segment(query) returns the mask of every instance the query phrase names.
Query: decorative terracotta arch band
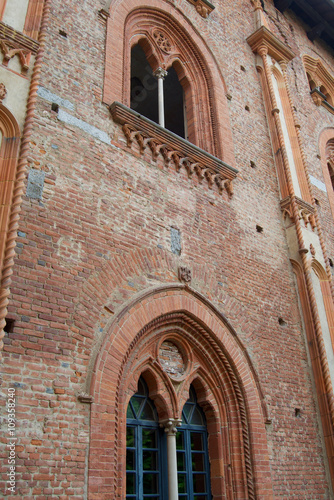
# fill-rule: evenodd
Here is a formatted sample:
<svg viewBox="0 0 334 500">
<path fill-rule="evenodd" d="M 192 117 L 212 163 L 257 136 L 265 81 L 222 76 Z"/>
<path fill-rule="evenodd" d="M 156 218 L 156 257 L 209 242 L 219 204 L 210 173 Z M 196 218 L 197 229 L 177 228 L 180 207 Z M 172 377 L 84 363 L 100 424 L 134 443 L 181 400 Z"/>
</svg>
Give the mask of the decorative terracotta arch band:
<svg viewBox="0 0 334 500">
<path fill-rule="evenodd" d="M 211 485 L 214 499 L 254 498 L 272 499 L 272 489 L 268 455 L 265 425 L 267 417 L 256 373 L 242 344 L 223 316 L 199 294 L 185 287 L 172 285 L 149 292 L 133 302 L 115 319 L 97 359 L 91 385 L 92 403 L 88 493 L 90 499 L 124 499 L 126 410 L 130 398 L 136 392 L 138 380 L 141 375 L 145 378 L 151 397 L 155 402 L 160 421 L 180 420 L 183 406 L 188 397 L 190 384 L 194 385 L 199 403 L 206 414 L 209 438 L 208 442 L 211 465 Z M 173 375 L 166 370 L 160 356 L 161 345 L 167 341 L 175 345 L 183 361 L 184 368 L 181 374 Z"/>
</svg>

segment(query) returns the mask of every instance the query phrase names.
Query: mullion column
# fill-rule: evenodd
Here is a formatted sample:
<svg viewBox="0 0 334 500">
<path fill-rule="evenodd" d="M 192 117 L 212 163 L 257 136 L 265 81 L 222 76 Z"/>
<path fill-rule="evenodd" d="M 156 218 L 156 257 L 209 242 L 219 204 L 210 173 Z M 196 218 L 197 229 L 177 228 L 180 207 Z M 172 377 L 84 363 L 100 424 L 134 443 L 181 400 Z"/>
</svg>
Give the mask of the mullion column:
<svg viewBox="0 0 334 500">
<path fill-rule="evenodd" d="M 158 82 L 158 105 L 159 121 L 159 125 L 165 128 L 164 100 L 164 93 L 163 82 L 164 78 L 168 75 L 167 71 L 160 67 L 152 74 L 157 78 Z"/>
<path fill-rule="evenodd" d="M 161 425 L 165 426 L 165 431 L 167 435 L 167 454 L 168 476 L 168 484 L 169 500 L 178 500 L 178 484 L 177 461 L 177 457 L 176 438 L 177 428 L 180 424 L 180 421 L 176 420 L 169 420 Z"/>
</svg>

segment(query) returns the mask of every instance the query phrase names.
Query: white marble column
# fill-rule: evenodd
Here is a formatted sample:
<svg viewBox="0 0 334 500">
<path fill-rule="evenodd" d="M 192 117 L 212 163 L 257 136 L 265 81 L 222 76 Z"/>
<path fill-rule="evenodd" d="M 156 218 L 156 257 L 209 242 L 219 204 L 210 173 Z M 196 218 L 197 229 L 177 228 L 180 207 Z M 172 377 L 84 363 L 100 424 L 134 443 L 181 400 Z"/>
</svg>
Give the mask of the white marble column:
<svg viewBox="0 0 334 500">
<path fill-rule="evenodd" d="M 158 80 L 158 99 L 159 121 L 159 125 L 165 128 L 164 104 L 164 96 L 163 81 L 164 79 L 167 75 L 167 71 L 160 67 L 153 73 Z"/>
<path fill-rule="evenodd" d="M 165 431 L 167 435 L 167 452 L 168 472 L 168 476 L 169 500 L 178 500 L 178 488 L 177 465 L 176 436 L 177 430 L 177 426 L 181 425 L 181 422 L 178 420 L 169 420 L 161 424 L 165 427 Z"/>
</svg>

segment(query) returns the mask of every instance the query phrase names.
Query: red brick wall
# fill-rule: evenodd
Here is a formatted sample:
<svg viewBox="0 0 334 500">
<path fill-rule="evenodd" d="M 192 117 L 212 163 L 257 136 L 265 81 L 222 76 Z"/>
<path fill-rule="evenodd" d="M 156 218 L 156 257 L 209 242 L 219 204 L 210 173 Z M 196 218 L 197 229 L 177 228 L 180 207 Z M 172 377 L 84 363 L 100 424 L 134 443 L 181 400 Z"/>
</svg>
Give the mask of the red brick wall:
<svg viewBox="0 0 334 500">
<path fill-rule="evenodd" d="M 39 97 L 28 166 L 46 171 L 46 179 L 42 200 L 23 199 L 8 317 L 15 319 L 14 330 L 4 338 L 2 392 L 15 385 L 17 396 L 17 498 L 84 498 L 87 486 L 90 422 L 90 407 L 78 400 L 77 394 L 90 391 L 91 376 L 97 356 L 103 356 L 102 345 L 108 341 L 114 319 L 131 302 L 150 289 L 178 282 L 178 266 L 183 265 L 192 270 L 191 288 L 205 297 L 229 322 L 245 349 L 256 372 L 271 421 L 261 435 L 253 434 L 251 440 L 255 455 L 261 453 L 256 443 L 267 441 L 271 475 L 261 484 L 272 481 L 274 498 L 326 499 L 330 497 L 324 451 L 299 305 L 282 222 L 276 173 L 263 102 L 263 97 L 253 55 L 245 39 L 254 31 L 251 5 L 249 1 L 215 2 L 216 8 L 208 19 L 200 18 L 193 5 L 184 0 L 175 1 L 179 16 L 184 15 L 202 38 L 223 76 L 230 99 L 226 105 L 238 176 L 234 184 L 234 196 L 220 195 L 215 185 L 211 191 L 206 183 L 195 185 L 187 176 L 152 160 L 150 153 L 129 152 L 120 127 L 112 122 L 107 107 L 101 103 L 104 77 L 106 24 L 98 14 L 103 2 L 57 1 L 53 3 L 40 85 L 75 105 L 68 113 L 111 135 L 110 147 L 73 125 L 64 124 L 51 109 L 51 103 Z M 286 19 L 265 2 L 272 28 L 282 37 L 284 33 L 298 53 L 288 70 L 292 95 L 301 125 L 301 130 L 311 175 L 323 181 L 320 161 L 317 157 L 319 136 L 322 130 L 333 125 L 332 116 L 323 108 L 317 108 L 310 97 L 301 57 L 305 53 L 316 53 L 333 65 L 333 57 L 324 45 L 308 41 L 303 26 L 292 17 Z M 329 255 L 334 256 L 331 213 L 326 194 L 313 189 L 320 202 L 320 214 Z M 170 226 L 180 229 L 182 246 L 180 258 L 171 252 Z M 111 391 L 116 390 L 117 373 L 110 372 L 104 382 Z M 110 472 L 101 460 L 101 482 L 112 483 Z M 2 447 L 2 473 L 6 472 L 7 449 Z M 162 311 L 157 303 L 151 307 L 157 317 Z M 258 498 L 269 498 L 269 487 Z M 160 2 L 173 12 L 172 3 Z M 2 475 L 1 492 L 7 478 Z M 67 32 L 67 39 L 60 35 L 59 30 Z M 103 443 L 105 435 L 94 436 Z M 257 232 L 256 225 L 263 227 L 263 233 Z"/>
</svg>

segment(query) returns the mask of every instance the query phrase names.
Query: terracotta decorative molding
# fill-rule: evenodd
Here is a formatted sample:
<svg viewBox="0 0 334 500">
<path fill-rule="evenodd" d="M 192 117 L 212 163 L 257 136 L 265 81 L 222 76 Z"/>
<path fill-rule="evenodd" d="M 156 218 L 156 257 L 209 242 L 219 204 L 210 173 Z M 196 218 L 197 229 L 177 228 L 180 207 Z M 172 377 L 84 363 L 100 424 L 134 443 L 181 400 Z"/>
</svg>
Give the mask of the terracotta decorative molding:
<svg viewBox="0 0 334 500">
<path fill-rule="evenodd" d="M 33 54 L 37 53 L 39 46 L 39 42 L 20 32 L 8 26 L 4 23 L 0 21 L 0 39 L 5 41 L 7 45 L 13 44 L 17 47 L 19 47 L 23 50 L 25 49 L 29 51 Z"/>
<path fill-rule="evenodd" d="M 21 72 L 24 76 L 28 72 L 30 60 L 31 52 L 30 50 L 23 48 L 12 42 L 2 39 L 0 41 L 0 48 L 4 56 L 3 59 L 2 64 L 7 67 L 10 60 L 17 55 L 19 58 L 21 66 Z"/>
<path fill-rule="evenodd" d="M 179 267 L 178 269 L 178 273 L 179 281 L 187 283 L 190 283 L 192 278 L 192 276 L 191 269 L 190 269 L 186 267 Z"/>
<path fill-rule="evenodd" d="M 298 208 L 299 220 L 303 220 L 306 228 L 310 224 L 313 232 L 316 228 L 315 215 L 315 210 L 313 206 L 305 201 L 297 197 L 294 198 Z M 293 221 L 293 212 L 291 204 L 292 204 L 291 197 L 287 197 L 280 202 L 283 213 L 285 219 L 288 216 Z"/>
<path fill-rule="evenodd" d="M 211 4 L 208 0 L 188 0 L 188 2 L 194 5 L 197 11 L 203 18 L 207 18 L 207 17 L 215 8 L 215 6 Z"/>
<path fill-rule="evenodd" d="M 171 53 L 172 49 L 172 43 L 168 36 L 160 30 L 156 29 L 152 31 L 153 40 L 154 39 L 157 46 L 158 47 L 164 52 L 168 54 Z"/>
<path fill-rule="evenodd" d="M 0 83 L 0 103 L 3 103 L 1 102 L 5 99 L 7 92 L 7 90 L 4 84 L 2 83 Z"/>
<path fill-rule="evenodd" d="M 261 48 L 266 50 L 269 55 L 275 60 L 279 62 L 283 61 L 287 62 L 293 59 L 295 55 L 293 51 L 287 47 L 287 45 L 278 38 L 268 29 L 264 26 L 262 26 L 246 39 L 251 48 L 254 53 L 258 53 Z"/>
<path fill-rule="evenodd" d="M 98 13 L 101 19 L 102 19 L 106 22 L 110 16 L 109 12 L 104 9 L 100 9 Z"/>
<path fill-rule="evenodd" d="M 43 1 L 39 0 L 29 0 L 25 21 L 24 30 L 23 29 L 24 34 L 34 39 L 38 38 L 42 18 L 43 10 Z"/>
<path fill-rule="evenodd" d="M 123 132 L 127 140 L 127 144 L 130 149 L 135 141 L 139 146 L 141 155 L 148 148 L 151 152 L 153 161 L 157 159 L 159 155 L 163 158 L 166 166 L 168 166 L 173 163 L 177 171 L 184 167 L 190 179 L 195 173 L 200 183 L 205 179 L 208 184 L 210 189 L 216 184 L 221 194 L 225 189 L 229 196 L 232 196 L 233 192 L 232 180 L 236 177 L 238 171 L 217 158 L 206 152 L 193 144 L 146 118 L 120 103 L 115 102 L 110 106 L 110 110 L 113 120 L 123 126 Z"/>
<path fill-rule="evenodd" d="M 321 61 L 305 54 L 303 57 L 303 61 L 309 84 L 312 98 L 316 105 L 318 106 L 322 105 L 332 113 L 334 114 L 334 76 L 330 74 Z"/>
</svg>

